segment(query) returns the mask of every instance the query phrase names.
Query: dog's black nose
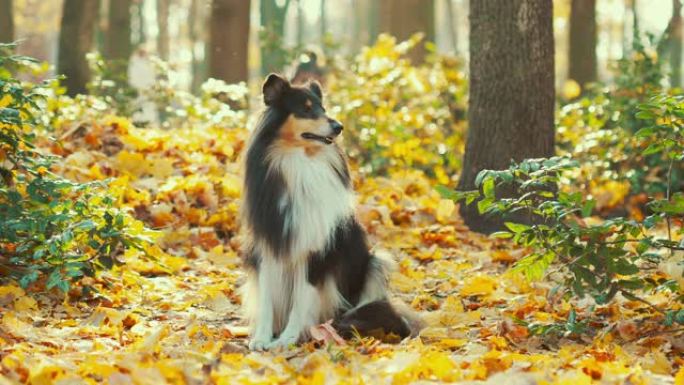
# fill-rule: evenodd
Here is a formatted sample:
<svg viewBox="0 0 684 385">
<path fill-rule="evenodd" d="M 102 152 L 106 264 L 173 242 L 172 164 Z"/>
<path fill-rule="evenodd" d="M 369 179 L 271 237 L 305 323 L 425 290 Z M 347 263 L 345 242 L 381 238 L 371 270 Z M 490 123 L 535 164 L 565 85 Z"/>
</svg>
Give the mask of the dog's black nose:
<svg viewBox="0 0 684 385">
<path fill-rule="evenodd" d="M 333 119 L 329 119 L 329 122 L 332 130 L 335 135 L 339 135 L 342 131 L 343 129 L 343 125 L 339 122 L 338 121 Z"/>
</svg>

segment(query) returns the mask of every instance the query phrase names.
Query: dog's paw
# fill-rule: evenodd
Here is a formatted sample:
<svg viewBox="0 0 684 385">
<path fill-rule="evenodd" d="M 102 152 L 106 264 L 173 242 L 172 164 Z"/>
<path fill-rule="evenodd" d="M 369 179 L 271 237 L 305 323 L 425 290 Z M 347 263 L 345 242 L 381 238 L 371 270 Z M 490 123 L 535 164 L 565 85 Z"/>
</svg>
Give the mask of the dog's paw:
<svg viewBox="0 0 684 385">
<path fill-rule="evenodd" d="M 271 350 L 275 350 L 286 349 L 290 347 L 291 345 L 295 345 L 298 341 L 298 335 L 283 335 L 267 345 L 266 349 Z"/>
<path fill-rule="evenodd" d="M 263 351 L 269 349 L 269 345 L 273 344 L 272 343 L 271 339 L 265 338 L 259 338 L 255 337 L 250 340 L 249 345 L 249 349 L 253 351 Z"/>
</svg>

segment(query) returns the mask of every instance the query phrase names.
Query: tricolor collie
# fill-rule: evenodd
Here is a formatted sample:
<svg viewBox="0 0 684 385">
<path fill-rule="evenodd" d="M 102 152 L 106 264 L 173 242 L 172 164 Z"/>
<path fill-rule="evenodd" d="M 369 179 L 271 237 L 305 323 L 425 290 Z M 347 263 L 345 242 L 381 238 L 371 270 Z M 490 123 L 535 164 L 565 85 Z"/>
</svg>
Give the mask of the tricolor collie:
<svg viewBox="0 0 684 385">
<path fill-rule="evenodd" d="M 411 333 L 409 321 L 389 304 L 386 291 L 389 262 L 370 254 L 365 234 L 354 213 L 354 199 L 349 171 L 344 154 L 335 142 L 343 127 L 339 122 L 328 117 L 322 103 L 322 91 L 317 83 L 296 87 L 280 76 L 271 74 L 263 84 L 263 96 L 266 109 L 252 135 L 247 151 L 244 189 L 243 222 L 246 232 L 244 256 L 248 272 L 243 301 L 251 329 L 250 349 L 259 350 L 285 347 L 308 338 L 309 327 L 331 320 L 342 336 L 349 337 L 358 331 L 361 335 L 379 331 L 403 338 Z"/>
</svg>

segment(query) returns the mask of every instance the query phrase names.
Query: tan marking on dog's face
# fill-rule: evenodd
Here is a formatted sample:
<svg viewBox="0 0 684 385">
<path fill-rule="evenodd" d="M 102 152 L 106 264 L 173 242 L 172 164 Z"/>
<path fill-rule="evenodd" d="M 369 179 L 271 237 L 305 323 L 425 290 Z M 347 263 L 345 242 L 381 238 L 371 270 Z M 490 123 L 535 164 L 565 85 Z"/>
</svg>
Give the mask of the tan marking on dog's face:
<svg viewBox="0 0 684 385">
<path fill-rule="evenodd" d="M 281 128 L 279 132 L 280 139 L 288 143 L 292 143 L 296 142 L 301 139 L 301 133 L 297 135 L 297 128 L 294 121 L 294 116 L 290 115 Z"/>
<path fill-rule="evenodd" d="M 323 132 L 321 131 L 329 125 L 326 118 L 312 119 L 300 119 L 291 114 L 281 128 L 279 132 L 279 136 L 283 146 L 299 147 L 303 147 L 307 155 L 312 156 L 316 155 L 326 144 L 313 140 L 308 140 L 301 137 L 302 134 L 306 132 L 324 136 L 330 135 L 330 132 Z"/>
</svg>

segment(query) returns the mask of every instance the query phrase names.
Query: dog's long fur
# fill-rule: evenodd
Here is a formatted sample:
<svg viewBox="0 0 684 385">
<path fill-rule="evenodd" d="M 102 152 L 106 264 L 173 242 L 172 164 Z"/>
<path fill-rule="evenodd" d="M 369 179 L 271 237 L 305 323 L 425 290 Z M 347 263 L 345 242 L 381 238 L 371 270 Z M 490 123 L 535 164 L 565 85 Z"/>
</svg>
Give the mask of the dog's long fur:
<svg viewBox="0 0 684 385">
<path fill-rule="evenodd" d="M 263 87 L 266 109 L 253 133 L 247 150 L 242 223 L 246 231 L 245 258 L 248 274 L 243 301 L 251 329 L 250 349 L 260 350 L 287 346 L 306 338 L 310 327 L 333 318 L 342 335 L 349 336 L 357 329 L 362 332 L 370 326 L 405 338 L 410 332 L 407 320 L 396 312 L 387 301 L 387 277 L 390 261 L 378 258 L 370 253 L 365 233 L 354 214 L 354 196 L 346 157 L 334 141 L 342 128 L 340 123 L 327 117 L 322 106 L 322 92 L 317 84 L 299 87 L 276 75 L 270 75 Z"/>
</svg>

